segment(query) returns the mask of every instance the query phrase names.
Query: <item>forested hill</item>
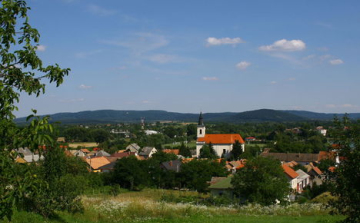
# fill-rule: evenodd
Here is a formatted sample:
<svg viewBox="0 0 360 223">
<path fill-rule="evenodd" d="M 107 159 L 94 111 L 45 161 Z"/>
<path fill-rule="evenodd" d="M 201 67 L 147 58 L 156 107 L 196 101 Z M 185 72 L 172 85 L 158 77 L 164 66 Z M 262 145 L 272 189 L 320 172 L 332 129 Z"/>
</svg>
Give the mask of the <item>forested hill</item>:
<svg viewBox="0 0 360 223">
<path fill-rule="evenodd" d="M 94 111 L 85 111 L 73 113 L 59 113 L 51 115 L 51 122 L 60 122 L 64 124 L 105 123 L 137 122 L 140 122 L 141 118 L 144 118 L 146 122 L 166 121 L 197 122 L 199 114 L 170 112 L 159 110 L 148 110 L 144 111 L 128 110 L 98 110 Z M 332 120 L 335 114 L 318 113 L 305 111 L 283 111 L 267 109 L 261 109 L 259 110 L 249 111 L 238 113 L 233 112 L 215 113 L 204 113 L 204 118 L 206 122 L 225 122 L 229 123 L 252 122 L 290 122 L 312 120 Z M 350 117 L 356 119 L 360 118 L 360 113 L 349 114 Z M 21 123 L 25 122 L 26 118 L 20 118 L 15 121 Z M 344 114 L 338 114 L 339 118 Z"/>
</svg>

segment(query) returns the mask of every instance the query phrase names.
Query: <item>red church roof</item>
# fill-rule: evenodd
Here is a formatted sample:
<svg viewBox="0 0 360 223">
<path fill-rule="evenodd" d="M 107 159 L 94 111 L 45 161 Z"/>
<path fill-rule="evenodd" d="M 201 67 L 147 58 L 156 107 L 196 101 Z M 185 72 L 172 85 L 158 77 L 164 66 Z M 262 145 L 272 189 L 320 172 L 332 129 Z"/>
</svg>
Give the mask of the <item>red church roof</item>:
<svg viewBox="0 0 360 223">
<path fill-rule="evenodd" d="M 197 142 L 204 142 L 208 145 L 211 141 L 212 144 L 234 144 L 236 140 L 237 141 L 238 141 L 242 144 L 244 144 L 244 141 L 240 135 L 241 134 L 206 134 L 205 137 L 198 138 Z"/>
</svg>

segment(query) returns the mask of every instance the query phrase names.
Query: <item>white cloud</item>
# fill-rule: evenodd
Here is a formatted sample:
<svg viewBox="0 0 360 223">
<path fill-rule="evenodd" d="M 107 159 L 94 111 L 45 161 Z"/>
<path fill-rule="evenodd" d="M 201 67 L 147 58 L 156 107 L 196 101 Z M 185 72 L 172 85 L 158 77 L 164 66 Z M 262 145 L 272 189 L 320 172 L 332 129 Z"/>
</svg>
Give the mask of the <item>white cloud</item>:
<svg viewBox="0 0 360 223">
<path fill-rule="evenodd" d="M 205 81 L 216 81 L 219 79 L 216 77 L 203 77 L 202 79 Z"/>
<path fill-rule="evenodd" d="M 150 104 L 151 102 L 147 100 L 143 100 L 142 103 L 145 104 Z"/>
<path fill-rule="evenodd" d="M 38 45 L 36 49 L 37 51 L 41 51 L 41 52 L 45 51 L 47 47 L 44 45 Z"/>
<path fill-rule="evenodd" d="M 333 59 L 335 60 L 331 60 L 328 62 L 332 65 L 339 65 L 344 63 L 343 60 L 339 59 Z"/>
<path fill-rule="evenodd" d="M 236 38 L 227 38 L 229 37 L 223 38 L 219 38 L 219 39 L 214 37 L 210 37 L 206 39 L 207 45 L 208 46 L 226 45 L 232 45 L 234 46 L 240 43 L 246 43 L 242 39 L 238 37 Z"/>
<path fill-rule="evenodd" d="M 150 61 L 162 64 L 166 63 L 177 62 L 181 62 L 181 59 L 174 55 L 160 54 L 156 54 L 154 55 L 148 57 L 148 58 Z"/>
<path fill-rule="evenodd" d="M 282 39 L 280 40 L 279 40 L 270 45 L 261 46 L 260 45 L 259 50 L 264 51 L 300 51 L 305 49 L 306 48 L 306 44 L 301 40 L 290 40 Z"/>
<path fill-rule="evenodd" d="M 82 84 L 78 87 L 81 89 L 89 89 L 93 87 L 91 86 L 89 86 Z"/>
<path fill-rule="evenodd" d="M 236 66 L 238 69 L 243 70 L 244 70 L 251 65 L 251 63 L 246 61 L 242 61 L 238 63 L 237 62 Z"/>
<path fill-rule="evenodd" d="M 291 81 L 295 81 L 297 79 L 295 78 L 290 78 L 287 80 Z"/>
<path fill-rule="evenodd" d="M 278 83 L 275 81 L 271 81 L 270 84 L 274 84 L 273 85 Z"/>
<path fill-rule="evenodd" d="M 89 6 L 88 4 L 87 10 L 92 13 L 96 15 L 103 16 L 108 16 L 113 15 L 117 12 L 116 11 L 103 8 L 97 5 L 91 4 Z"/>
</svg>

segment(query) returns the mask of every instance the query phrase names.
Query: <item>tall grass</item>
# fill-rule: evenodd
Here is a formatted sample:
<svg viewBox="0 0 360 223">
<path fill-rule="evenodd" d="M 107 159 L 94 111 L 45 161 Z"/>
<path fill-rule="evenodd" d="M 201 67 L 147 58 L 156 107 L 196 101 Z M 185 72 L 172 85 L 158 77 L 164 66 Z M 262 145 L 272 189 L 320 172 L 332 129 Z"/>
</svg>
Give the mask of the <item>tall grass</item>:
<svg viewBox="0 0 360 223">
<path fill-rule="evenodd" d="M 209 196 L 194 192 L 163 190 L 152 190 L 148 189 L 140 192 L 132 192 L 122 193 L 117 196 L 107 195 L 86 195 L 81 198 L 85 208 L 85 213 L 72 215 L 64 212 L 59 212 L 59 219 L 44 219 L 37 215 L 29 213 L 17 212 L 13 222 L 72 222 L 83 223 L 87 222 L 106 223 L 113 223 L 122 222 L 126 223 L 141 222 L 170 222 L 174 223 L 183 222 L 196 222 L 203 223 L 208 222 L 212 223 L 219 222 L 264 222 L 268 223 L 273 222 L 308 222 L 329 223 L 342 218 L 341 216 L 329 216 L 329 209 L 322 205 L 313 203 L 299 204 L 295 203 L 287 206 L 274 205 L 270 206 L 263 206 L 255 204 L 251 204 L 243 206 L 234 205 L 222 206 L 208 206 L 193 202 L 191 198 L 201 198 L 205 199 Z M 182 203 L 168 202 L 160 199 L 165 196 L 179 197 L 190 197 L 189 204 L 184 198 Z"/>
</svg>

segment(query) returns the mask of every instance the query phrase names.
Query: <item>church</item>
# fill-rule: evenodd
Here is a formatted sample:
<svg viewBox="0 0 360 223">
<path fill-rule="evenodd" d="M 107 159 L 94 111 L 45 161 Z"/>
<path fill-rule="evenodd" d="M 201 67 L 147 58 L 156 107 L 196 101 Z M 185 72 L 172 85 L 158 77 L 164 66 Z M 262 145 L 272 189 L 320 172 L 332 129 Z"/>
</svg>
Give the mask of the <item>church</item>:
<svg viewBox="0 0 360 223">
<path fill-rule="evenodd" d="M 201 148 L 206 144 L 212 143 L 214 149 L 218 157 L 223 157 L 228 158 L 230 155 L 231 150 L 232 152 L 233 144 L 237 141 L 239 141 L 243 152 L 245 151 L 245 143 L 243 139 L 240 134 L 206 134 L 206 128 L 204 124 L 203 119 L 202 113 L 200 113 L 197 129 L 196 155 L 198 157 L 199 157 Z"/>
</svg>

